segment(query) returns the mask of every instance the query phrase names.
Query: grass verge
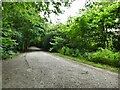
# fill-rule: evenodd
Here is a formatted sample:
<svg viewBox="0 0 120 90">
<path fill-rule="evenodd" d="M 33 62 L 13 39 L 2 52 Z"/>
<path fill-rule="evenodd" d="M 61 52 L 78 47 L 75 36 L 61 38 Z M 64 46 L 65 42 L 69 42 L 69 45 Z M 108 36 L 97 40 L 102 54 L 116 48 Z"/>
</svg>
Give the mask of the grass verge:
<svg viewBox="0 0 120 90">
<path fill-rule="evenodd" d="M 87 60 L 81 59 L 77 57 L 68 56 L 58 53 L 53 53 L 51 54 L 56 55 L 64 58 L 69 59 L 82 63 L 90 65 L 96 67 L 108 70 L 114 72 L 118 73 L 119 72 L 120 72 L 119 68 L 108 65 L 97 63 L 91 62 Z"/>
</svg>

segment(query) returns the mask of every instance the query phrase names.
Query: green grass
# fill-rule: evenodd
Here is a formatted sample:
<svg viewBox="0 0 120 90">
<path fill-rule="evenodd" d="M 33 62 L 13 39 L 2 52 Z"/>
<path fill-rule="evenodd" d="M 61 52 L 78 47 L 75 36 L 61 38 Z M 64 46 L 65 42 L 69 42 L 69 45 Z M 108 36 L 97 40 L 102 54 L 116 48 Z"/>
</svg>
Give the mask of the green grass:
<svg viewBox="0 0 120 90">
<path fill-rule="evenodd" d="M 114 72 L 118 72 L 116 73 L 120 72 L 119 70 L 120 69 L 113 66 L 103 64 L 91 62 L 87 60 L 82 59 L 75 57 L 63 55 L 59 53 L 53 53 L 51 54 L 56 55 L 64 58 L 69 59 L 82 63 L 90 65 L 96 67 L 108 70 Z"/>
</svg>

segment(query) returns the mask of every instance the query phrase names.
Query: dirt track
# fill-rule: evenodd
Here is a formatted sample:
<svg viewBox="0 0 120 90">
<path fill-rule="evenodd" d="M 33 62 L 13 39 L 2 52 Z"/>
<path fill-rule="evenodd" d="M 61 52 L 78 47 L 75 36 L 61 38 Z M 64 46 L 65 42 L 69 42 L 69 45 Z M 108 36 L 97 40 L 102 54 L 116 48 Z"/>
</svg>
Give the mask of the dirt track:
<svg viewBox="0 0 120 90">
<path fill-rule="evenodd" d="M 35 51 L 33 52 L 28 52 L 20 55 L 10 60 L 3 61 L 2 64 L 2 87 L 5 88 L 114 88 L 118 87 L 118 74 L 101 69 L 96 68 L 88 65 L 78 63 L 74 61 L 55 56 L 49 53 L 41 51 Z"/>
</svg>

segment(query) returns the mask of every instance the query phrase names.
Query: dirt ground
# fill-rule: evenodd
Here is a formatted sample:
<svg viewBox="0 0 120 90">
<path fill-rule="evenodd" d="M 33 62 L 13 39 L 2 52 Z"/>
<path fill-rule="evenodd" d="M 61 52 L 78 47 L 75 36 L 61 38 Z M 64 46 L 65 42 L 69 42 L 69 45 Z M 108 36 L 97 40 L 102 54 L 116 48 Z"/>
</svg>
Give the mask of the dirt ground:
<svg viewBox="0 0 120 90">
<path fill-rule="evenodd" d="M 118 88 L 118 73 L 114 73 L 106 70 L 93 67 L 92 66 L 80 63 L 67 59 L 62 58 L 58 56 L 55 56 L 47 52 L 37 50 L 35 51 L 27 52 L 15 57 L 12 59 L 3 61 L 2 64 L 2 87 L 5 88 Z"/>
</svg>

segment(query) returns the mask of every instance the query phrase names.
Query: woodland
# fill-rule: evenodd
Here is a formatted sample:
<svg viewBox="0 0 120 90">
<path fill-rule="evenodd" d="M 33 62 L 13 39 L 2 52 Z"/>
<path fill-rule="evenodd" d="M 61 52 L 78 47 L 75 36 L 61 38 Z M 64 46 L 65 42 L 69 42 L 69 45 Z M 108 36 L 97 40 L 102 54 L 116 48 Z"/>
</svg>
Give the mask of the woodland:
<svg viewBox="0 0 120 90">
<path fill-rule="evenodd" d="M 29 46 L 35 46 L 39 48 L 42 48 L 42 50 L 51 52 L 55 52 L 68 56 L 76 57 L 82 59 L 87 60 L 91 62 L 104 64 L 116 67 L 120 67 L 120 2 L 86 2 L 85 7 L 85 8 L 79 10 L 79 15 L 71 17 L 69 17 L 66 23 L 59 23 L 53 24 L 50 19 L 49 17 L 51 13 L 55 13 L 57 15 L 61 14 L 63 12 L 60 7 L 70 7 L 72 1 L 64 2 L 47 2 L 41 1 L 43 2 L 2 2 L 1 11 L 2 9 L 2 29 L 0 32 L 2 33 L 2 37 L 1 38 L 2 44 L 0 48 L 2 55 L 3 60 L 7 59 L 17 54 L 15 53 L 22 52 L 26 52 Z M 52 6 L 53 8 L 51 9 L 48 7 Z"/>
</svg>

